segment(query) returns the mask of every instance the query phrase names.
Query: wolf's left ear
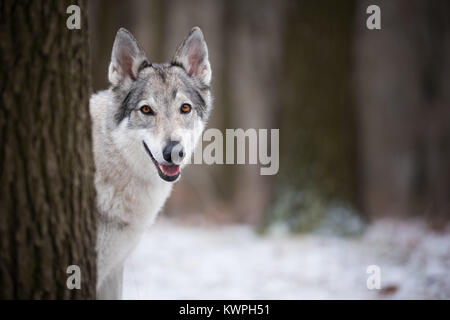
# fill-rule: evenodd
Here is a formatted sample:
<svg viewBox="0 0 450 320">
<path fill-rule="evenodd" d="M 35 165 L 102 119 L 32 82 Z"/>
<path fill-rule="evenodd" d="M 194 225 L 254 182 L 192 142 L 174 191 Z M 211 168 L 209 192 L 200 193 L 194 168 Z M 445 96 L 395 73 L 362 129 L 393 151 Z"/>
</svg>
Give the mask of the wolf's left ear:
<svg viewBox="0 0 450 320">
<path fill-rule="evenodd" d="M 181 65 L 191 77 L 198 80 L 205 85 L 209 85 L 211 80 L 211 69 L 208 56 L 208 49 L 202 32 L 199 27 L 194 27 L 186 38 L 176 51 L 172 62 Z"/>
<path fill-rule="evenodd" d="M 150 64 L 142 49 L 130 32 L 123 28 L 120 28 L 116 35 L 112 51 L 111 60 L 108 77 L 111 84 L 118 85 L 127 79 L 136 80 L 137 75 L 142 67 Z"/>
</svg>

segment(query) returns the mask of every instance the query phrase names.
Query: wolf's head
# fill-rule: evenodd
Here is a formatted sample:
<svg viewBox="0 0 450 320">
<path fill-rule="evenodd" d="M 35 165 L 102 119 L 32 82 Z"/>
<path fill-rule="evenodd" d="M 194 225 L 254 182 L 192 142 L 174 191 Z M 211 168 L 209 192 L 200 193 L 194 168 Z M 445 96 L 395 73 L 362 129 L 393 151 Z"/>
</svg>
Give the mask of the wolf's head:
<svg viewBox="0 0 450 320">
<path fill-rule="evenodd" d="M 203 130 L 211 109 L 211 95 L 210 91 L 211 71 L 206 43 L 200 29 L 195 26 L 177 49 L 171 63 L 156 64 L 147 58 L 140 46 L 131 34 L 123 28 L 118 31 L 114 42 L 108 76 L 114 101 L 108 110 L 108 126 L 111 131 L 112 142 L 122 154 L 133 171 L 144 179 L 152 177 L 156 170 L 161 178 L 166 181 L 174 181 L 180 176 L 180 169 L 191 155 L 195 145 Z"/>
</svg>

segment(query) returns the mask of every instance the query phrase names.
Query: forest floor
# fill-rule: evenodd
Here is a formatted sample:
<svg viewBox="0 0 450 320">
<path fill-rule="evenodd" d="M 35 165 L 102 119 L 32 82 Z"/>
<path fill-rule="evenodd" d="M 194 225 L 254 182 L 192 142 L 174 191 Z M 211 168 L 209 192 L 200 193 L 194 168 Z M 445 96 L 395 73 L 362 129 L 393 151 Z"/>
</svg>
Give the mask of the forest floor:
<svg viewBox="0 0 450 320">
<path fill-rule="evenodd" d="M 160 218 L 144 236 L 140 244 L 127 262 L 124 280 L 124 299 L 420 299 L 450 299 L 450 233 L 435 233 L 418 224 L 402 224 L 386 221 L 377 223 L 367 228 L 362 236 L 346 238 L 314 234 L 300 235 L 259 235 L 247 226 L 201 226 L 184 225 Z M 376 264 L 380 269 L 380 289 L 368 290 L 367 285 L 367 267 Z"/>
</svg>

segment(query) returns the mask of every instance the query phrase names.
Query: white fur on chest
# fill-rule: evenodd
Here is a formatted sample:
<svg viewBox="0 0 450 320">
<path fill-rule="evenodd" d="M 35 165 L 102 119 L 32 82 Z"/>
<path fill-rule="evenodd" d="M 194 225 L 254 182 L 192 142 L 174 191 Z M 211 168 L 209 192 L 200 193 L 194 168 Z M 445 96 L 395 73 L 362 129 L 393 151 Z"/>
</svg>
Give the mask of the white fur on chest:
<svg viewBox="0 0 450 320">
<path fill-rule="evenodd" d="M 97 232 L 98 276 L 99 284 L 109 274 L 110 270 L 118 265 L 122 264 L 138 243 L 143 232 L 151 225 L 170 193 L 171 189 L 171 185 L 167 183 L 158 186 L 152 185 L 143 186 L 131 181 L 125 188 L 118 189 L 113 185 L 106 185 L 99 181 L 96 181 L 97 196 L 100 215 Z"/>
</svg>

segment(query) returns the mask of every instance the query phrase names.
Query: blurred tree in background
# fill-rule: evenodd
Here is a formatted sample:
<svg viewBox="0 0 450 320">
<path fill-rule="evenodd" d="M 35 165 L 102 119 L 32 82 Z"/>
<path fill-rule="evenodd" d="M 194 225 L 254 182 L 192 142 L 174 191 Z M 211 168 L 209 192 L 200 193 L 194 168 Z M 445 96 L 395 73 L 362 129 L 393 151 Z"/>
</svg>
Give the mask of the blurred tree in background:
<svg viewBox="0 0 450 320">
<path fill-rule="evenodd" d="M 278 219 L 287 220 L 294 230 L 309 230 L 318 227 L 327 214 L 330 206 L 346 207 L 348 212 L 358 204 L 358 180 L 356 109 L 352 97 L 350 82 L 352 74 L 352 54 L 351 47 L 354 28 L 355 1 L 340 2 L 324 0 L 318 1 L 290 1 L 288 10 L 286 10 L 282 60 L 283 73 L 278 127 L 281 135 L 280 172 L 276 180 L 275 204 L 267 214 Z"/>
<path fill-rule="evenodd" d="M 357 28 L 357 36 L 355 40 L 355 66 L 356 72 L 354 92 L 359 106 L 359 125 L 361 136 L 359 150 L 363 170 L 362 181 L 364 210 L 370 217 L 391 216 L 405 217 L 412 216 L 423 216 L 429 221 L 438 224 L 450 217 L 450 3 L 444 0 L 430 1 L 403 1 L 379 1 L 382 11 L 382 30 L 373 32 L 364 28 Z M 362 1 L 359 5 L 359 12 L 364 12 L 370 1 Z M 363 16 L 358 14 L 357 25 L 364 25 Z"/>
</svg>

